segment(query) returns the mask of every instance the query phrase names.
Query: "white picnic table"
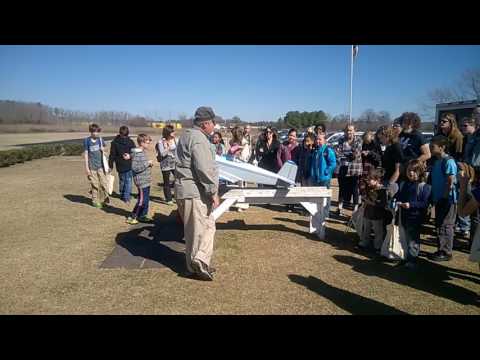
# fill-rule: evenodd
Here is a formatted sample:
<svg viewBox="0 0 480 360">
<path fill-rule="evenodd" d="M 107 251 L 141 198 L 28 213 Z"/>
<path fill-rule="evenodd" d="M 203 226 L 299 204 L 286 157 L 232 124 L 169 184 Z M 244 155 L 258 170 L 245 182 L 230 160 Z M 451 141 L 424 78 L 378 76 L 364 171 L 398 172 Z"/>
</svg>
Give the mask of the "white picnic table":
<svg viewBox="0 0 480 360">
<path fill-rule="evenodd" d="M 261 204 L 301 204 L 310 214 L 310 221 L 309 232 L 314 233 L 321 239 L 325 239 L 325 219 L 328 214 L 324 213 L 328 198 L 331 198 L 332 190 L 325 187 L 291 187 L 289 188 L 265 189 L 238 188 L 230 190 L 222 196 L 223 202 L 213 211 L 213 215 L 216 221 L 220 216 L 236 203 Z"/>
</svg>

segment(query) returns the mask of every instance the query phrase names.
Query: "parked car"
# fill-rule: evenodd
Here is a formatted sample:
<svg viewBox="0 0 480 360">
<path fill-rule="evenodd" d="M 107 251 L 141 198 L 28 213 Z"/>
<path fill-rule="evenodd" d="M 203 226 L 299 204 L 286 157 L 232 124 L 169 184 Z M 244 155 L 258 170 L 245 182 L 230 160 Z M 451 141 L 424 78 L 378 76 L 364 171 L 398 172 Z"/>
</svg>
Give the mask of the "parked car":
<svg viewBox="0 0 480 360">
<path fill-rule="evenodd" d="M 344 132 L 335 132 L 326 139 L 327 143 L 331 146 L 333 147 L 337 146 L 340 139 L 344 136 Z M 364 132 L 355 132 L 355 136 L 358 137 L 359 137 L 363 136 Z"/>
<path fill-rule="evenodd" d="M 422 134 L 424 137 L 427 143 L 430 143 L 431 139 L 433 138 L 434 134 L 433 132 L 422 132 Z"/>
<path fill-rule="evenodd" d="M 282 142 L 286 141 L 288 137 L 288 129 L 282 129 L 277 132 L 277 136 L 279 141 Z"/>
<path fill-rule="evenodd" d="M 299 132 L 297 135 L 297 141 L 298 143 L 302 143 L 307 133 L 308 132 Z"/>
</svg>

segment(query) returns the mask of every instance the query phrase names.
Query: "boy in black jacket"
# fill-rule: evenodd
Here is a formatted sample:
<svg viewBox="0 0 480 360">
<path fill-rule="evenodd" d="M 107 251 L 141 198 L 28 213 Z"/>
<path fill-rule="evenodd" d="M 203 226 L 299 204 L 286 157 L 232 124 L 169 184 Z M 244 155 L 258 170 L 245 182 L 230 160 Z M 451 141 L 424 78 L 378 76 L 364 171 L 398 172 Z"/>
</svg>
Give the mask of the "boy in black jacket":
<svg viewBox="0 0 480 360">
<path fill-rule="evenodd" d="M 361 234 L 359 234 L 360 240 L 358 246 L 362 249 L 367 249 L 370 245 L 371 241 L 370 234 L 373 229 L 374 237 L 373 246 L 376 253 L 379 254 L 386 235 L 386 223 L 392 222 L 392 216 L 388 208 L 389 200 L 398 192 L 398 185 L 395 183 L 390 183 L 387 188 L 382 183 L 383 171 L 379 169 L 372 169 L 369 173 L 364 185 L 360 190 L 365 203 L 363 218 L 364 225 Z"/>
<path fill-rule="evenodd" d="M 130 156 L 131 149 L 135 148 L 135 144 L 129 137 L 129 130 L 127 126 L 121 126 L 119 130 L 119 135 L 112 141 L 109 158 L 109 164 L 110 168 L 113 168 L 113 163 L 115 163 L 119 178 L 119 191 L 121 200 L 128 204 L 130 202 L 132 185 L 132 168 Z"/>
</svg>

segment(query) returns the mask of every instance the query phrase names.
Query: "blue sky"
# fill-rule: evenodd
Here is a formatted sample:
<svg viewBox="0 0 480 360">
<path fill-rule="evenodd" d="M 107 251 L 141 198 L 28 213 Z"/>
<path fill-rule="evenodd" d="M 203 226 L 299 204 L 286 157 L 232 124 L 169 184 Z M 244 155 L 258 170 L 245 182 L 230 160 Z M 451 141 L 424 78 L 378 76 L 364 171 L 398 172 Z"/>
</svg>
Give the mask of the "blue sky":
<svg viewBox="0 0 480 360">
<path fill-rule="evenodd" d="M 197 106 L 211 105 L 217 114 L 226 118 L 237 116 L 246 121 L 275 120 L 292 110 L 305 111 L 323 110 L 333 115 L 348 112 L 349 100 L 350 46 L 123 46 L 0 46 L 0 99 L 41 102 L 48 105 L 83 111 L 115 110 L 166 118 L 183 113 L 191 117 Z M 480 46 L 401 46 L 361 45 L 354 70 L 353 116 L 357 116 L 366 109 L 385 110 L 396 116 L 405 111 L 417 111 L 419 103 L 429 90 L 454 84 L 464 70 L 480 67 Z"/>
</svg>

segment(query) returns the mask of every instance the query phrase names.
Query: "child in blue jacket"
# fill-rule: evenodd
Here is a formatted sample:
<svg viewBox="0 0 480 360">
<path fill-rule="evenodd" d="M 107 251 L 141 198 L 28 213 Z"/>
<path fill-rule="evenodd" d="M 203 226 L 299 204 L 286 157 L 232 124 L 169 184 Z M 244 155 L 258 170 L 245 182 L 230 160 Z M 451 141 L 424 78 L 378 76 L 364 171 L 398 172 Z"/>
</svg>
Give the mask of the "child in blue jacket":
<svg viewBox="0 0 480 360">
<path fill-rule="evenodd" d="M 334 150 L 326 144 L 325 133 L 323 132 L 318 132 L 316 139 L 316 147 L 312 154 L 310 173 L 310 182 L 312 186 L 323 186 L 330 189 L 330 184 L 336 165 L 336 156 Z M 329 214 L 330 208 L 330 197 L 327 202 L 326 214 Z"/>
<path fill-rule="evenodd" d="M 426 216 L 428 206 L 431 192 L 431 186 L 425 183 L 425 164 L 415 159 L 408 162 L 406 170 L 407 181 L 401 182 L 399 188 L 396 198 L 400 211 L 401 222 L 399 226 L 403 227 L 408 247 L 405 266 L 412 269 L 416 267 L 416 262 L 420 249 L 420 238 L 421 228 Z"/>
</svg>

